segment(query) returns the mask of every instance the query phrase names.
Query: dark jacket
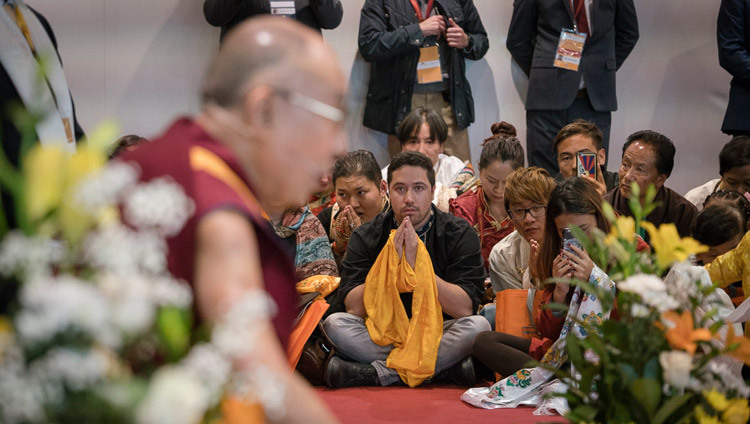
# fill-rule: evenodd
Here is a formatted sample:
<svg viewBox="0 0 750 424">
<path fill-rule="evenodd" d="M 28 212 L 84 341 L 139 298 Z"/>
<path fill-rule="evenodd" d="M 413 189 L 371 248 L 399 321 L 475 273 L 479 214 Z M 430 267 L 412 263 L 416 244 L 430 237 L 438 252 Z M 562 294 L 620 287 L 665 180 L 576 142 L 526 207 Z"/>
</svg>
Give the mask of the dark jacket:
<svg viewBox="0 0 750 424">
<path fill-rule="evenodd" d="M 750 133 L 750 0 L 722 0 L 717 23 L 717 36 L 720 65 L 733 76 L 731 83 L 728 105 L 722 127 L 722 131 L 731 134 Z"/>
<path fill-rule="evenodd" d="M 425 245 L 432 261 L 435 274 L 447 282 L 460 286 L 471 297 L 474 313 L 483 295 L 483 286 L 485 274 L 478 235 L 466 220 L 441 211 L 432 205 L 434 216 L 433 224 L 427 233 Z M 388 240 L 391 230 L 396 228 L 393 210 L 380 214 L 374 219 L 358 227 L 351 236 L 340 272 L 341 280 L 336 299 L 332 301 L 331 311 L 344 311 L 344 299 L 351 290 L 364 283 L 369 272 Z M 411 313 L 411 293 L 402 293 L 401 298 L 407 313 Z M 445 320 L 454 318 L 444 314 Z"/>
<path fill-rule="evenodd" d="M 659 205 L 644 219 L 657 227 L 665 223 L 673 223 L 681 237 L 687 237 L 691 235 L 693 227 L 698 210 L 692 203 L 676 192 L 664 186 L 657 192 L 654 202 Z M 628 199 L 622 195 L 618 186 L 610 192 L 605 195 L 604 199 L 612 205 L 615 211 L 621 215 L 628 216 L 633 216 L 630 208 Z M 648 242 L 648 234 L 645 233 L 641 236 Z"/>
<path fill-rule="evenodd" d="M 270 13 L 270 2 L 266 0 L 205 0 L 203 8 L 205 18 L 209 24 L 221 27 L 220 39 L 223 39 L 227 32 L 244 20 L 256 15 Z M 320 32 L 323 29 L 334 29 L 340 24 L 343 16 L 343 10 L 340 0 L 310 0 L 309 5 L 302 7 L 297 6 L 295 16 L 298 21 Z"/>
<path fill-rule="evenodd" d="M 573 27 L 574 18 L 570 0 L 515 0 L 506 45 L 512 56 L 529 78 L 526 110 L 564 110 L 570 107 L 576 99 L 582 74 L 592 106 L 597 111 L 613 111 L 617 109 L 615 74 L 633 49 L 639 37 L 636 11 L 632 0 L 598 0 L 593 2 L 591 10 L 593 27 L 584 47 L 581 64 L 578 72 L 553 67 L 561 30 Z"/>
<path fill-rule="evenodd" d="M 372 64 L 363 122 L 364 126 L 393 135 L 401 120 L 410 112 L 412 94 L 415 82 L 419 51 L 425 38 L 420 29 L 416 14 L 410 0 L 366 0 L 361 12 L 359 35 L 359 50 L 364 59 Z M 439 13 L 454 20 L 469 36 L 469 47 L 463 50 L 449 49 L 449 96 L 457 127 L 461 129 L 468 127 L 474 120 L 474 105 L 470 86 L 465 76 L 465 59 L 480 60 L 488 50 L 489 44 L 486 32 L 472 0 L 435 0 L 434 6 Z"/>
</svg>

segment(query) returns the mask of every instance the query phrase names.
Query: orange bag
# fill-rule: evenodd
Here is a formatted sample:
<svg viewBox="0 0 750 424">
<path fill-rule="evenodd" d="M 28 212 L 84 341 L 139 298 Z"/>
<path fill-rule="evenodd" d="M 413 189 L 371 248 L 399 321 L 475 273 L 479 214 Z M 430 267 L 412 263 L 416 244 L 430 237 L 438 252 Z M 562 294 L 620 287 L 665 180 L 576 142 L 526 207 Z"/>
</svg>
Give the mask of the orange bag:
<svg viewBox="0 0 750 424">
<path fill-rule="evenodd" d="M 529 289 L 507 289 L 497 293 L 496 298 L 496 331 L 528 339 L 538 335 L 537 334 L 534 323 L 534 316 L 538 311 L 541 298 L 541 290 Z"/>
<path fill-rule="evenodd" d="M 315 329 L 326 311 L 330 305 L 324 300 L 316 300 L 309 305 L 291 333 L 287 350 L 287 355 L 291 368 L 295 369 L 303 351 L 305 344 Z"/>
</svg>

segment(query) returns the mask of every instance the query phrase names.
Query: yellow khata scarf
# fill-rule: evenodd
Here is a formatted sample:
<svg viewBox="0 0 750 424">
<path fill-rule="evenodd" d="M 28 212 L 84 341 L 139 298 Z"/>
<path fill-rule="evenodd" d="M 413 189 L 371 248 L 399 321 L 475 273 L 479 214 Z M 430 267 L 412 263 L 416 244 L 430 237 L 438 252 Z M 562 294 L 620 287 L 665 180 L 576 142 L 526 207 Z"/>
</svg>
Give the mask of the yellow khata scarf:
<svg viewBox="0 0 750 424">
<path fill-rule="evenodd" d="M 393 344 L 395 347 L 388 356 L 386 365 L 398 371 L 401 379 L 410 387 L 416 387 L 434 374 L 438 349 L 443 330 L 442 310 L 438 300 L 438 294 L 434 271 L 428 251 L 423 243 L 419 241 L 414 270 L 406 260 L 401 261 L 395 247 L 393 240 L 396 229 L 392 230 L 387 242 L 367 276 L 365 283 L 364 302 L 367 314 L 366 323 L 370 336 L 375 343 L 382 346 Z M 409 319 L 399 295 L 404 292 L 413 292 L 411 321 Z"/>
</svg>

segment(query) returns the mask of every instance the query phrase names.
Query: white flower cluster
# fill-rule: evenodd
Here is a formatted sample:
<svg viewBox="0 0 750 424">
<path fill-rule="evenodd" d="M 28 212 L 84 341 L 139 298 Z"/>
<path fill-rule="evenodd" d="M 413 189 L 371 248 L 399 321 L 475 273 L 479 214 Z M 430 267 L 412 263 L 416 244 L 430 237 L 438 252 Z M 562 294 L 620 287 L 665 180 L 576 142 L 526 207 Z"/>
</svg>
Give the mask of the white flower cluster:
<svg viewBox="0 0 750 424">
<path fill-rule="evenodd" d="M 250 290 L 236 303 L 223 318 L 220 324 L 213 329 L 212 336 L 212 343 L 225 355 L 231 358 L 239 358 L 250 354 L 256 347 L 253 341 L 257 332 L 258 323 L 269 319 L 276 314 L 276 304 L 264 290 Z"/>
<path fill-rule="evenodd" d="M 662 368 L 664 381 L 667 384 L 678 389 L 684 389 L 694 384 L 694 380 L 690 374 L 693 369 L 693 359 L 692 355 L 684 351 L 674 350 L 669 351 L 662 351 L 659 355 L 659 362 Z"/>
<path fill-rule="evenodd" d="M 731 362 L 720 360 L 722 358 L 716 358 L 708 363 L 704 369 L 704 373 L 700 376 L 701 382 L 701 390 L 708 390 L 715 389 L 724 394 L 731 392 L 736 396 L 744 398 L 750 397 L 750 388 L 742 378 L 741 373 L 734 369 L 730 366 Z"/>
<path fill-rule="evenodd" d="M 124 209 L 126 220 L 141 229 L 152 230 L 163 236 L 172 236 L 178 233 L 193 213 L 195 208 L 193 201 L 185 195 L 181 187 L 166 177 L 161 177 L 139 185 L 127 194 L 124 200 Z"/>
<path fill-rule="evenodd" d="M 131 275 L 135 273 L 158 274 L 166 272 L 166 256 L 167 246 L 165 240 L 157 234 L 145 231 L 134 231 L 122 225 L 112 225 L 90 233 L 84 241 L 83 254 L 86 263 L 102 271 L 123 275 Z"/>
<path fill-rule="evenodd" d="M 286 413 L 284 405 L 287 390 L 287 386 L 278 374 L 267 368 L 259 366 L 249 370 L 247 370 L 239 374 L 233 383 L 232 392 L 244 399 L 257 402 L 263 405 L 265 414 L 270 422 L 282 421 Z"/>
<path fill-rule="evenodd" d="M 176 365 L 161 367 L 152 378 L 145 400 L 140 404 L 136 413 L 136 421 L 140 424 L 160 424 L 164 423 L 179 424 L 192 424 L 200 422 L 210 405 L 203 386 L 198 376 L 190 372 L 186 368 Z"/>
<path fill-rule="evenodd" d="M 43 388 L 25 368 L 25 360 L 20 348 L 7 339 L 3 344 L 1 351 L 2 357 L 0 361 L 0 400 L 0 421 L 10 424 L 34 422 L 44 422 L 45 418 L 44 405 L 47 397 Z"/>
<path fill-rule="evenodd" d="M 120 336 L 112 324 L 109 303 L 105 294 L 95 285 L 68 275 L 62 275 L 58 277 L 40 277 L 25 283 L 21 288 L 20 301 L 22 308 L 15 319 L 16 326 L 20 342 L 24 345 L 32 345 L 50 340 L 56 335 L 70 331 L 80 331 L 106 346 L 119 347 L 121 340 Z"/>
<path fill-rule="evenodd" d="M 660 313 L 675 309 L 680 306 L 677 300 L 672 297 L 668 292 L 665 283 L 661 279 L 654 275 L 644 274 L 636 274 L 617 284 L 617 289 L 621 291 L 633 293 L 639 295 L 643 304 L 656 310 Z M 632 311 L 635 316 L 644 316 L 648 313 L 648 309 L 636 304 Z"/>
<path fill-rule="evenodd" d="M 240 357 L 246 361 L 256 347 L 252 342 L 255 338 L 259 322 L 268 320 L 276 311 L 275 303 L 264 290 L 252 290 L 236 303 L 213 330 L 211 343 L 194 346 L 188 355 L 178 364 L 160 370 L 151 382 L 145 399 L 139 406 L 136 416 L 139 424 L 159 424 L 163 423 L 186 424 L 198 422 L 208 407 L 216 403 L 230 384 L 233 394 L 262 404 L 269 419 L 273 420 L 284 416 L 284 400 L 286 393 L 286 384 L 282 377 L 261 366 L 255 366 L 233 376 L 232 361 Z"/>
<path fill-rule="evenodd" d="M 102 349 L 75 350 L 70 348 L 56 348 L 48 352 L 45 356 L 31 364 L 30 371 L 32 375 L 45 376 L 48 384 L 55 383 L 62 385 L 76 391 L 92 388 L 106 377 L 109 370 L 109 359 Z"/>
<path fill-rule="evenodd" d="M 22 276 L 28 278 L 49 273 L 52 265 L 60 262 L 65 254 L 65 249 L 62 243 L 43 237 L 27 237 L 18 231 L 12 231 L 4 237 L 0 246 L 0 274 L 6 277 L 15 276 Z"/>
<path fill-rule="evenodd" d="M 139 176 L 139 171 L 134 165 L 124 162 L 114 161 L 99 171 L 88 176 L 76 187 L 75 198 L 76 202 L 82 207 L 88 210 L 95 211 L 107 206 L 113 205 L 119 202 L 124 195 L 131 187 L 135 185 Z"/>
</svg>

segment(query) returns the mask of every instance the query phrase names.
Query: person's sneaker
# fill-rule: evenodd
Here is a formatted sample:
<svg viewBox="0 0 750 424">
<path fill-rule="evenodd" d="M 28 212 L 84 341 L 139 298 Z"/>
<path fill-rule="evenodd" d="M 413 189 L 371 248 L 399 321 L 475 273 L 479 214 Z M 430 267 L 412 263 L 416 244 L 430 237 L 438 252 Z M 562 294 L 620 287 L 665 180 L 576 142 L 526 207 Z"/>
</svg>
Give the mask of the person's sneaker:
<svg viewBox="0 0 750 424">
<path fill-rule="evenodd" d="M 432 383 L 441 383 L 454 384 L 467 387 L 472 387 L 476 385 L 476 375 L 474 369 L 473 360 L 471 356 L 468 356 L 453 366 L 443 371 L 432 377 L 429 381 Z"/>
<path fill-rule="evenodd" d="M 352 362 L 348 362 L 337 356 L 333 356 L 329 360 L 324 373 L 324 379 L 327 386 L 334 388 L 339 388 L 377 385 L 377 373 L 375 369 L 372 365 Z"/>
</svg>

